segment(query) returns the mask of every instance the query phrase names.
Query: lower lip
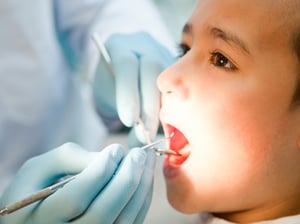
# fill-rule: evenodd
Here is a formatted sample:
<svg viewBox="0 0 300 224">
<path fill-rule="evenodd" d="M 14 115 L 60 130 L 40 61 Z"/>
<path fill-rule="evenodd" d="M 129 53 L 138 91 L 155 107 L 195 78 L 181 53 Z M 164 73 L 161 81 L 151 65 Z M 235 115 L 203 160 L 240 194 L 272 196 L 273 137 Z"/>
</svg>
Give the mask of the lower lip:
<svg viewBox="0 0 300 224">
<path fill-rule="evenodd" d="M 163 168 L 163 172 L 166 179 L 169 179 L 174 178 L 180 174 L 181 170 L 181 166 L 176 166 L 168 164 L 169 163 L 165 160 L 164 166 Z"/>
<path fill-rule="evenodd" d="M 180 167 L 176 167 L 164 166 L 163 173 L 164 173 L 164 177 L 167 179 L 169 179 L 174 178 L 178 176 L 180 172 Z"/>
</svg>

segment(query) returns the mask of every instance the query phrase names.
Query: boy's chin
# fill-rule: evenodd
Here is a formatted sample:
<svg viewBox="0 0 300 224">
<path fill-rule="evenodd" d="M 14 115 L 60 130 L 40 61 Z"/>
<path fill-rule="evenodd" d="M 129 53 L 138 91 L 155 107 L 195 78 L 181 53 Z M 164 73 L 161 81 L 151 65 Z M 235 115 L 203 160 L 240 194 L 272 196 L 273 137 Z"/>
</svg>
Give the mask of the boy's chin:
<svg viewBox="0 0 300 224">
<path fill-rule="evenodd" d="M 188 214 L 195 214 L 201 212 L 199 209 L 200 208 L 195 207 L 193 203 L 187 200 L 187 197 L 182 196 L 181 198 L 178 194 L 180 194 L 178 191 L 178 193 L 174 195 L 173 191 L 171 194 L 168 190 L 167 197 L 168 195 L 168 201 L 171 206 L 176 210 L 181 213 Z"/>
</svg>

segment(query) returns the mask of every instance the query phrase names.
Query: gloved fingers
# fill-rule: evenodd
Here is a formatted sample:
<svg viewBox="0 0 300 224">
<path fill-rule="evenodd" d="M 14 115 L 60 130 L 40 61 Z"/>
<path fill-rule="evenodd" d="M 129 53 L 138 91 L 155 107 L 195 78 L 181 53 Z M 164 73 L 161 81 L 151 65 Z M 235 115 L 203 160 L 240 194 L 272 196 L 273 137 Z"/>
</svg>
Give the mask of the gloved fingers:
<svg viewBox="0 0 300 224">
<path fill-rule="evenodd" d="M 140 117 L 146 114 L 146 119 L 142 118 L 147 124 L 151 131 L 150 135 L 154 138 L 158 124 L 158 114 L 152 117 L 148 113 L 153 111 L 157 112 L 157 106 L 159 106 L 158 95 L 158 91 L 156 87 L 156 78 L 163 69 L 170 64 L 174 58 L 166 48 L 159 43 L 148 34 L 144 32 L 137 32 L 139 33 L 127 34 L 115 34 L 109 37 L 105 45 L 111 60 L 111 67 L 115 76 L 116 98 L 117 111 L 120 119 L 125 126 L 129 127 L 133 127 L 137 122 Z M 140 96 L 145 84 L 147 88 L 144 92 L 151 98 L 145 111 L 141 112 L 141 108 L 140 104 L 145 102 L 141 102 L 145 96 Z M 154 100 L 156 103 L 153 109 L 150 108 Z M 146 63 L 140 62 L 145 58 Z M 103 92 L 104 97 L 108 95 L 107 93 Z M 144 108 L 143 103 L 142 106 Z"/>
<path fill-rule="evenodd" d="M 128 127 L 132 127 L 137 120 L 139 116 L 140 112 L 139 107 L 140 109 L 139 94 L 139 75 L 138 77 L 139 64 L 137 56 L 131 51 L 125 51 L 123 52 L 118 49 L 108 47 L 112 62 L 113 73 L 115 77 L 116 93 L 116 101 L 118 114 L 120 119 L 124 125 Z"/>
<path fill-rule="evenodd" d="M 137 147 L 141 147 L 143 145 L 147 144 L 152 141 L 151 140 L 150 132 L 147 130 L 144 124 L 144 121 L 140 118 L 139 118 L 137 123 L 132 127 L 128 134 L 128 144 L 129 148 Z"/>
<path fill-rule="evenodd" d="M 102 56 L 98 64 L 92 84 L 93 93 L 95 104 L 97 111 L 104 115 L 114 117 L 118 117 L 117 110 L 116 112 L 115 87 L 115 80 L 111 65 L 108 65 L 104 60 Z"/>
<path fill-rule="evenodd" d="M 141 143 L 137 137 L 136 129 L 137 127 L 136 125 L 132 128 L 131 128 L 128 134 L 127 140 L 127 144 L 129 148 L 140 147 L 145 144 Z"/>
<path fill-rule="evenodd" d="M 91 224 L 98 223 L 104 223 L 106 224 L 114 222 L 122 210 L 126 205 L 129 201 L 139 185 L 144 168 L 146 159 L 146 152 L 139 148 L 135 148 L 130 150 L 127 156 L 124 158 L 115 175 L 99 195 L 95 199 L 93 203 L 85 213 L 84 215 L 73 221 L 73 223 L 87 223 Z"/>
<path fill-rule="evenodd" d="M 153 185 L 154 169 L 156 156 L 153 150 L 149 150 L 148 152 L 147 150 L 147 159 L 142 177 L 139 184 L 137 189 L 132 197 L 128 203 L 122 211 L 115 222 L 116 223 L 122 223 L 126 224 L 129 223 L 133 223 L 137 216 L 140 216 L 139 220 L 140 219 L 145 216 L 147 212 L 146 208 L 149 207 L 151 200 L 151 193 L 153 189 Z M 144 223 L 142 221 L 142 219 L 140 223 Z M 143 208 L 144 210 L 141 209 Z M 139 213 L 142 212 L 141 214 Z"/>
<path fill-rule="evenodd" d="M 47 217 L 50 212 L 51 216 L 51 222 L 54 223 L 61 221 L 67 222 L 79 216 L 87 210 L 95 198 L 103 189 L 113 176 L 122 159 L 125 154 L 125 150 L 120 145 L 114 144 L 107 147 L 96 155 L 94 161 L 87 166 L 80 174 L 78 174 L 74 180 L 70 182 L 43 201 L 37 209 L 35 218 L 41 221 L 43 217 Z"/>
<path fill-rule="evenodd" d="M 79 146 L 75 144 L 71 143 L 67 143 L 59 147 L 46 153 L 32 158 L 24 163 L 13 180 L 3 194 L 2 203 L 10 203 L 22 199 L 26 196 L 52 184 L 56 180 L 61 177 L 67 174 L 75 174 L 81 172 L 93 159 L 95 153 L 88 152 L 84 150 Z"/>
<path fill-rule="evenodd" d="M 144 203 L 142 207 L 139 211 L 138 214 L 135 219 L 132 223 L 134 224 L 138 224 L 143 223 L 145 219 L 147 214 L 152 200 L 153 190 L 153 184 L 151 188 L 151 189 L 148 193 L 145 199 Z"/>
<path fill-rule="evenodd" d="M 41 155 L 34 157 L 26 162 L 20 169 L 17 174 L 4 192 L 1 199 L 1 207 L 18 201 L 40 190 L 45 187 L 51 185 L 56 180 L 63 175 L 77 173 L 84 169 L 93 159 L 94 154 L 83 150 L 77 144 L 67 143 L 53 150 Z M 33 210 L 39 205 L 39 202 L 27 206 L 17 211 L 12 215 L 3 216 L 3 222 L 8 223 L 18 223 L 19 221 L 23 223 L 27 219 L 31 219 Z"/>
<path fill-rule="evenodd" d="M 142 143 L 147 143 L 147 139 L 144 138 L 149 137 L 151 141 L 154 139 L 158 129 L 159 121 L 160 98 L 160 94 L 158 89 L 156 86 L 156 81 L 157 77 L 164 68 L 162 64 L 158 62 L 158 59 L 149 56 L 145 56 L 140 58 L 140 87 L 141 85 L 140 92 L 140 96 L 142 104 L 141 109 L 141 118 L 145 127 L 145 130 L 138 125 L 135 127 L 136 131 L 137 137 Z M 148 132 L 146 137 L 144 132 L 146 130 Z"/>
</svg>

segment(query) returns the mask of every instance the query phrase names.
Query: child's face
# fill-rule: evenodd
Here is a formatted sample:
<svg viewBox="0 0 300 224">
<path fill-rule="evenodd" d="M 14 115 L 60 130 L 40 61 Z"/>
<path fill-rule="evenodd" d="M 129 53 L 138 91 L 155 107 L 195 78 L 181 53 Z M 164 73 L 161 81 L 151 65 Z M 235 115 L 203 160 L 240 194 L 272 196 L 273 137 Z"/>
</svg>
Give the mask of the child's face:
<svg viewBox="0 0 300 224">
<path fill-rule="evenodd" d="M 183 157 L 166 156 L 164 171 L 169 202 L 178 210 L 189 213 L 203 211 L 211 211 L 217 213 L 234 212 L 225 216 L 234 219 L 246 219 L 247 215 L 252 215 L 252 219 L 268 218 L 300 212 L 300 203 L 295 199 L 300 198 L 300 150 L 298 146 L 300 135 L 300 109 L 291 109 L 291 103 L 298 76 L 298 63 L 296 55 L 293 51 L 287 34 L 283 7 L 273 0 L 255 0 L 251 1 L 229 0 L 200 0 L 183 33 L 182 44 L 189 49 L 181 59 L 158 77 L 158 85 L 162 94 L 161 120 L 167 136 L 173 131 L 175 135 L 170 142 L 170 148 L 182 152 Z"/>
</svg>

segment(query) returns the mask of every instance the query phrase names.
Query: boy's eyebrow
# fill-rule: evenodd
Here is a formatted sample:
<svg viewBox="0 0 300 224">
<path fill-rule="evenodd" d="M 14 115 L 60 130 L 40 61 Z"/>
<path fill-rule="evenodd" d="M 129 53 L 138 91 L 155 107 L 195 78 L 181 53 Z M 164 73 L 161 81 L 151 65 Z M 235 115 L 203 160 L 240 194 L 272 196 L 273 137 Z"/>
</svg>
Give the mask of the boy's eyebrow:
<svg viewBox="0 0 300 224">
<path fill-rule="evenodd" d="M 209 33 L 216 38 L 219 38 L 230 44 L 233 44 L 237 46 L 241 49 L 248 54 L 250 54 L 249 48 L 247 46 L 243 40 L 236 35 L 232 33 L 228 32 L 216 27 L 209 27 Z"/>
<path fill-rule="evenodd" d="M 208 31 L 213 37 L 218 38 L 219 38 L 230 44 L 233 44 L 237 46 L 245 52 L 245 53 L 250 54 L 249 48 L 248 48 L 246 44 L 241 38 L 234 34 L 230 32 L 222 30 L 222 29 L 215 27 L 210 27 L 209 26 Z M 193 29 L 192 25 L 188 23 L 186 23 L 183 28 L 183 31 L 181 31 L 185 34 L 191 34 Z"/>
</svg>

